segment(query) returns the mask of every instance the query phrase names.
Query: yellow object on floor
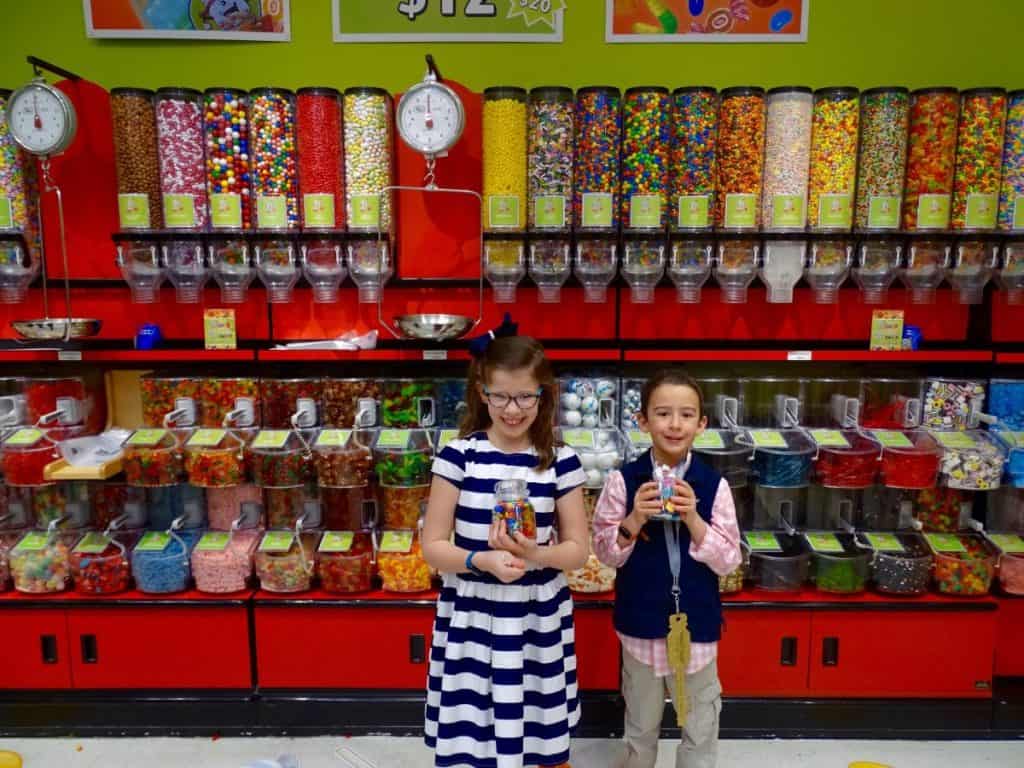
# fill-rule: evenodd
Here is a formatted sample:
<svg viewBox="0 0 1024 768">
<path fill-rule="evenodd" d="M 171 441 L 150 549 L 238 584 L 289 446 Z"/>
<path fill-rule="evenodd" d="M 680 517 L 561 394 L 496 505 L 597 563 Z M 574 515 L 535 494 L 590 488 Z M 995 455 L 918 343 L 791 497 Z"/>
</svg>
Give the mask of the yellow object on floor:
<svg viewBox="0 0 1024 768">
<path fill-rule="evenodd" d="M 890 766 L 883 764 L 872 762 L 857 761 L 849 764 L 848 768 L 892 768 Z"/>
<path fill-rule="evenodd" d="M 13 752 L 0 750 L 0 768 L 22 768 L 23 765 L 22 760 L 19 754 Z"/>
</svg>

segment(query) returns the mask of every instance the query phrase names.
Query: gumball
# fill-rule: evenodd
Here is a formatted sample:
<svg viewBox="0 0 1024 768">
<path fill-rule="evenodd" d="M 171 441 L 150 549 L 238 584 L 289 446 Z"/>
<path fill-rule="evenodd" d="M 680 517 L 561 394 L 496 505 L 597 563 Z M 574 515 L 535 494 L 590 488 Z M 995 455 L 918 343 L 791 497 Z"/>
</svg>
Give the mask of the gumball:
<svg viewBox="0 0 1024 768">
<path fill-rule="evenodd" d="M 564 409 L 570 411 L 580 409 L 581 400 L 579 396 L 572 392 L 568 392 L 562 396 L 562 405 Z"/>
<path fill-rule="evenodd" d="M 564 412 L 563 417 L 564 424 L 570 427 L 579 427 L 583 419 L 583 418 L 580 412 L 575 410 Z"/>
<path fill-rule="evenodd" d="M 580 455 L 580 459 L 583 469 L 588 471 L 597 468 L 599 459 L 598 455 L 593 453 L 584 453 Z"/>
<path fill-rule="evenodd" d="M 593 414 L 598 412 L 598 401 L 593 395 L 589 395 L 582 398 L 580 409 L 583 414 Z"/>
<path fill-rule="evenodd" d="M 596 382 L 595 389 L 596 396 L 600 399 L 608 398 L 614 396 L 616 389 L 616 384 L 612 380 L 606 379 L 601 379 Z"/>
<path fill-rule="evenodd" d="M 582 425 L 584 428 L 591 429 L 596 427 L 598 419 L 596 415 L 592 414 L 587 414 L 582 417 Z"/>
</svg>

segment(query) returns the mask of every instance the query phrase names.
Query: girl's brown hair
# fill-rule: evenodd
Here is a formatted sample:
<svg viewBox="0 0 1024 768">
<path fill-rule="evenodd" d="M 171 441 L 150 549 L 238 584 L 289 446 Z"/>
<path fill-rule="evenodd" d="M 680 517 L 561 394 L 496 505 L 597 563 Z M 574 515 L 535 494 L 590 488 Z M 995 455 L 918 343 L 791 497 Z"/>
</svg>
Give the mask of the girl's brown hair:
<svg viewBox="0 0 1024 768">
<path fill-rule="evenodd" d="M 525 336 L 497 337 L 491 341 L 482 356 L 474 359 L 470 366 L 466 395 L 467 409 L 461 424 L 459 436 L 464 438 L 475 432 L 488 429 L 492 424 L 487 404 L 478 390 L 487 385 L 493 370 L 515 371 L 526 369 L 538 383 L 542 391 L 537 408 L 537 413 L 529 431 L 531 442 L 539 457 L 538 470 L 545 470 L 552 466 L 555 456 L 553 427 L 557 388 L 550 362 L 546 358 L 542 345 L 533 338 Z"/>
<path fill-rule="evenodd" d="M 660 370 L 647 380 L 642 390 L 641 397 L 641 412 L 646 417 L 651 397 L 657 388 L 663 385 L 685 386 L 693 390 L 697 395 L 699 408 L 698 413 L 698 418 L 703 418 L 705 413 L 703 393 L 697 381 L 682 368 L 669 368 Z"/>
</svg>

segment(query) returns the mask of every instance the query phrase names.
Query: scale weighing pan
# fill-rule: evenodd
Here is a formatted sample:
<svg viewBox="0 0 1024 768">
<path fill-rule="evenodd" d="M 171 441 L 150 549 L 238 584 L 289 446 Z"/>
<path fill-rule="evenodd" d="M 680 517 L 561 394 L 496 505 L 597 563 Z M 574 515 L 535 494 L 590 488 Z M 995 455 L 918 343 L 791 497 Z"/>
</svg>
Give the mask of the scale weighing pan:
<svg viewBox="0 0 1024 768">
<path fill-rule="evenodd" d="M 27 320 L 15 320 L 11 322 L 12 328 L 23 338 L 29 340 L 57 340 L 87 338 L 98 334 L 102 324 L 100 320 L 91 318 L 44 318 Z"/>
</svg>

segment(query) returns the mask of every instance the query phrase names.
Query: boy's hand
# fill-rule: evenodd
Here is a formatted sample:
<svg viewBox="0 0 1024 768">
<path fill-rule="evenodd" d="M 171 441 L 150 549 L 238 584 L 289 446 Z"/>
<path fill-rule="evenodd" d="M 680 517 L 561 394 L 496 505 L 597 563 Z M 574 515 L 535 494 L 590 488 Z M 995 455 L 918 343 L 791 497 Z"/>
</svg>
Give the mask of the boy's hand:
<svg viewBox="0 0 1024 768">
<path fill-rule="evenodd" d="M 639 487 L 635 495 L 632 510 L 629 516 L 624 520 L 624 524 L 633 532 L 635 537 L 653 516 L 662 513 L 662 505 L 658 482 L 648 481 Z"/>
<path fill-rule="evenodd" d="M 674 512 L 679 515 L 680 519 L 685 522 L 696 515 L 696 508 L 697 500 L 694 490 L 689 484 L 684 481 L 677 480 L 675 484 L 675 493 L 670 500 Z"/>
</svg>

